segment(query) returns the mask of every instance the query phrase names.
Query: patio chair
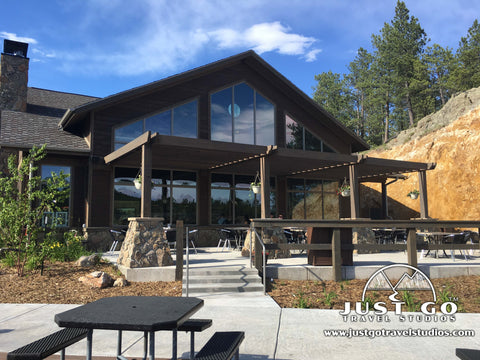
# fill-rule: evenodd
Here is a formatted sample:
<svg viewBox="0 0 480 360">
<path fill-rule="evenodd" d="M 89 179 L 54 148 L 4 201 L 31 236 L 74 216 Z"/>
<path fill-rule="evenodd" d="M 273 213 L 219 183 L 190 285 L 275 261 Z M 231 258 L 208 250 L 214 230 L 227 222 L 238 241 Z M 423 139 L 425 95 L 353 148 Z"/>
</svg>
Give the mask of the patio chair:
<svg viewBox="0 0 480 360">
<path fill-rule="evenodd" d="M 174 229 L 169 229 L 166 231 L 166 235 L 167 241 L 171 251 L 176 251 L 176 230 Z M 188 238 L 196 254 L 198 253 L 195 244 L 191 235 L 194 236 L 194 235 L 198 230 L 197 229 L 189 231 Z"/>
<path fill-rule="evenodd" d="M 468 240 L 464 233 L 459 233 L 457 234 L 453 234 L 445 236 L 445 240 L 444 241 L 445 243 L 458 244 L 466 244 L 467 240 Z M 466 250 L 461 250 L 460 248 L 460 254 L 464 256 L 465 260 L 469 261 L 468 260 L 468 258 Z M 455 249 L 451 249 L 451 257 L 454 262 L 455 260 Z"/>
<path fill-rule="evenodd" d="M 112 243 L 108 253 L 113 253 L 115 250 L 116 252 L 117 245 L 122 243 L 125 237 L 126 233 L 126 231 L 125 230 L 119 231 L 111 229 L 109 230 L 112 239 Z"/>
<path fill-rule="evenodd" d="M 219 232 L 219 241 L 217 245 L 217 250 L 221 245 L 222 247 L 222 251 L 227 247 L 230 251 L 231 247 L 231 241 L 235 241 L 235 237 L 233 231 L 226 229 L 220 229 Z"/>
</svg>

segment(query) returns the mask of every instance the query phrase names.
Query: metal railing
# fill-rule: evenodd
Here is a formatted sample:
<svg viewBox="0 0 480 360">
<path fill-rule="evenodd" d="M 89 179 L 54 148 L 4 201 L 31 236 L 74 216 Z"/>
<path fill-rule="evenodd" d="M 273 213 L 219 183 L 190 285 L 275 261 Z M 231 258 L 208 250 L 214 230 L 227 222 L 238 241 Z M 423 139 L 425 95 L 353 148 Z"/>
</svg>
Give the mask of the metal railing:
<svg viewBox="0 0 480 360">
<path fill-rule="evenodd" d="M 260 236 L 254 227 L 249 228 L 255 233 L 256 245 L 259 244 L 262 246 L 262 276 L 264 291 L 264 295 L 266 295 L 266 247 Z M 251 238 L 250 245 L 250 267 L 252 267 L 252 264 L 253 242 Z M 257 259 L 257 256 L 254 258 Z M 257 254 L 258 256 L 258 252 L 257 250 Z"/>
</svg>

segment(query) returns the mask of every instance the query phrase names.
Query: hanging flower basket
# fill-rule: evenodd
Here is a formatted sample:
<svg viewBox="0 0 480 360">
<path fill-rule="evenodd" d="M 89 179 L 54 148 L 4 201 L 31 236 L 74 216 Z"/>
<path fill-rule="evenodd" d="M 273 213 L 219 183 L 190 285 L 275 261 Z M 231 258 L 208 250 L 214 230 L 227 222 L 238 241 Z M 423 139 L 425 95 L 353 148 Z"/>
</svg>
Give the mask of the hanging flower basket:
<svg viewBox="0 0 480 360">
<path fill-rule="evenodd" d="M 407 195 L 408 196 L 412 199 L 414 200 L 418 198 L 419 194 L 419 191 L 415 189 L 415 190 L 410 191 Z"/>
<path fill-rule="evenodd" d="M 252 183 L 250 187 L 250 189 L 254 192 L 252 193 L 256 194 L 260 193 L 261 186 L 259 182 L 258 184 L 256 183 Z"/>
<path fill-rule="evenodd" d="M 348 185 L 344 182 L 337 190 L 337 195 L 341 195 L 343 197 L 349 197 L 350 195 L 351 189 L 350 191 L 350 186 Z"/>
<path fill-rule="evenodd" d="M 136 177 L 138 178 L 135 178 L 133 182 L 136 189 L 141 189 L 141 177 Z"/>
</svg>

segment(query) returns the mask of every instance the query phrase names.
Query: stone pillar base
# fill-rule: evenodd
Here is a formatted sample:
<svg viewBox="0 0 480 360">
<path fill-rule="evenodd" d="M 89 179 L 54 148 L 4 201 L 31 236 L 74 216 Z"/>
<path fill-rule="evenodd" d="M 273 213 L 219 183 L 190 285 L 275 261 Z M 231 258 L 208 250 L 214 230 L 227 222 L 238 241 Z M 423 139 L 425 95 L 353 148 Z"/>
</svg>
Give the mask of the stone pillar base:
<svg viewBox="0 0 480 360">
<path fill-rule="evenodd" d="M 167 241 L 164 236 L 163 225 L 163 218 L 129 218 L 129 226 L 121 248 L 119 257 L 117 263 L 128 268 L 140 268 L 147 267 L 170 266 L 174 264 Z"/>
</svg>

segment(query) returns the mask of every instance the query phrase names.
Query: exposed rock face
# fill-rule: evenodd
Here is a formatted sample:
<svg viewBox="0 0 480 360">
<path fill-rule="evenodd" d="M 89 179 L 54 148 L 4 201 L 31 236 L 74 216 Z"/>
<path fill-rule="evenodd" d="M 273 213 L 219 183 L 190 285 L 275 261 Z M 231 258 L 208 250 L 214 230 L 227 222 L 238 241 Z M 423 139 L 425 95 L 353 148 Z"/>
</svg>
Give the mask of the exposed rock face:
<svg viewBox="0 0 480 360">
<path fill-rule="evenodd" d="M 121 248 L 118 263 L 129 268 L 153 267 L 162 266 L 169 266 L 174 264 L 173 260 L 171 256 L 167 241 L 164 236 L 163 225 L 163 218 L 129 218 L 129 227 Z"/>
<path fill-rule="evenodd" d="M 410 140 L 403 143 L 398 140 L 389 145 L 389 149 L 369 152 L 369 156 L 392 159 L 426 162 L 433 162 L 437 164 L 436 169 L 427 172 L 428 204 L 430 217 L 447 220 L 478 220 L 480 212 L 480 203 L 478 197 L 480 186 L 480 87 L 461 94 L 450 100 L 442 110 L 421 120 L 417 129 L 416 135 L 412 135 Z M 419 201 L 410 199 L 407 195 L 409 191 L 419 188 L 417 174 L 411 174 L 408 180 L 398 181 L 388 186 L 388 195 L 393 201 L 389 200 L 389 215 L 396 219 L 410 218 L 412 214 L 407 214 L 405 209 L 410 208 L 419 213 Z M 426 128 L 436 128 L 446 123 L 450 124 L 420 137 Z M 380 186 L 369 184 L 375 190 L 380 191 Z M 406 207 L 395 205 L 395 200 Z M 368 198 L 368 190 L 363 194 Z"/>
</svg>

